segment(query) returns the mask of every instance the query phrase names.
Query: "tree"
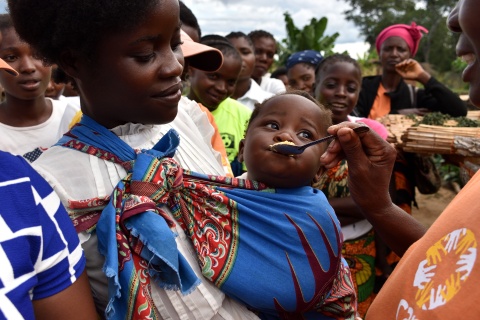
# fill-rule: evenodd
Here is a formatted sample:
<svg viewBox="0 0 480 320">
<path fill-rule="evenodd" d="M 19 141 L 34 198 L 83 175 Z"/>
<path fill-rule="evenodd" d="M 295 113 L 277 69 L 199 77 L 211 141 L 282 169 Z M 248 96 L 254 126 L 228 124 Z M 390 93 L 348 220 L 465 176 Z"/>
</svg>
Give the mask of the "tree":
<svg viewBox="0 0 480 320">
<path fill-rule="evenodd" d="M 337 32 L 330 36 L 324 34 L 327 26 L 328 20 L 325 16 L 319 19 L 312 18 L 309 23 L 301 29 L 295 26 L 293 20 L 288 12 L 284 12 L 284 17 L 286 28 L 287 38 L 282 40 L 279 46 L 279 65 L 284 65 L 290 55 L 295 52 L 309 49 L 321 52 L 323 55 L 332 53 L 335 42 L 339 35 Z"/>
<path fill-rule="evenodd" d="M 434 67 L 437 71 L 444 72 L 451 69 L 451 64 L 455 59 L 455 52 L 456 36 L 449 31 L 446 26 L 446 18 L 449 11 L 456 5 L 457 0 L 343 0 L 352 5 L 350 9 L 344 12 L 347 20 L 352 21 L 356 26 L 360 28 L 360 32 L 365 38 L 365 40 L 375 49 L 375 40 L 380 31 L 386 27 L 398 23 L 409 24 L 413 21 L 427 28 L 429 32 L 424 38 L 421 43 L 417 57 L 419 61 L 428 63 Z"/>
</svg>

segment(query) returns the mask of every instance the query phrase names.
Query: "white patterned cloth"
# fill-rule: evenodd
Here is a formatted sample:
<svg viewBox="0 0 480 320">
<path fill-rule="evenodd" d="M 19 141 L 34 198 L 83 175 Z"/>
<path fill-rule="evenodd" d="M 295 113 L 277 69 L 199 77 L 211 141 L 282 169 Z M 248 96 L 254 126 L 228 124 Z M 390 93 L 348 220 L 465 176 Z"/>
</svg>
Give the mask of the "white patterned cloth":
<svg viewBox="0 0 480 320">
<path fill-rule="evenodd" d="M 0 152 L 0 192 L 2 203 L 0 210 L 0 319 L 33 319 L 34 315 L 31 301 L 48 297 L 61 292 L 75 282 L 85 268 L 85 260 L 78 238 L 70 220 L 58 197 L 46 181 L 41 178 L 26 161 L 19 156 L 15 157 L 7 153 Z"/>
</svg>

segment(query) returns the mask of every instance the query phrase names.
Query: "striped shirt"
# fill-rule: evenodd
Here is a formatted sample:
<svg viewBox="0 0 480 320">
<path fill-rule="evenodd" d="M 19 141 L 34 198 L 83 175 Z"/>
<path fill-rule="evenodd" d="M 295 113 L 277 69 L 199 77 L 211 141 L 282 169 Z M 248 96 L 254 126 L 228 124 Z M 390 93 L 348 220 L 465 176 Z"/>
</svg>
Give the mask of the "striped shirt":
<svg viewBox="0 0 480 320">
<path fill-rule="evenodd" d="M 4 152 L 0 152 L 0 197 L 1 201 L 0 212 L 0 319 L 33 319 L 34 315 L 31 300 L 46 298 L 62 291 L 76 281 L 85 268 L 85 259 L 78 238 L 71 222 L 59 199 L 47 182 L 36 173 L 25 160 L 18 156 L 16 157 Z"/>
</svg>

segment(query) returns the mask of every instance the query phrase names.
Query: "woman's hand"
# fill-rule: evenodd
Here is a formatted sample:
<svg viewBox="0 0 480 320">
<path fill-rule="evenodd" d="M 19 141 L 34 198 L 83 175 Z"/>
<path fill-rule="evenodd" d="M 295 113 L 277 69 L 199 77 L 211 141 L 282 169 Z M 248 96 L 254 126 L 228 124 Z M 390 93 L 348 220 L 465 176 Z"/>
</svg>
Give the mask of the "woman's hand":
<svg viewBox="0 0 480 320">
<path fill-rule="evenodd" d="M 360 125 L 350 122 L 344 122 L 329 128 L 329 133 L 339 136 L 329 146 L 321 159 L 322 163 L 328 168 L 333 167 L 341 159 L 346 158 L 348 162 L 349 174 L 349 189 L 352 197 L 356 204 L 360 206 L 364 212 L 381 210 L 381 206 L 391 206 L 391 200 L 389 194 L 389 185 L 396 156 L 396 150 L 388 143 L 372 130 L 358 135 L 351 129 Z"/>
<path fill-rule="evenodd" d="M 395 66 L 397 73 L 401 75 L 405 80 L 413 80 L 418 81 L 425 85 L 431 77 L 429 73 L 424 70 L 420 63 L 413 59 L 406 59 Z"/>
<path fill-rule="evenodd" d="M 349 178 L 349 189 L 352 198 L 372 225 L 388 246 L 401 256 L 413 242 L 417 241 L 425 232 L 425 227 L 404 211 L 392 203 L 389 193 L 389 186 L 396 157 L 396 149 L 372 130 L 357 134 L 351 129 L 360 125 L 350 122 L 344 122 L 337 125 L 331 126 L 328 130 L 330 134 L 336 134 L 337 138 L 329 146 L 321 158 L 321 162 L 328 168 L 332 167 L 341 159 L 346 158 L 348 162 Z"/>
</svg>

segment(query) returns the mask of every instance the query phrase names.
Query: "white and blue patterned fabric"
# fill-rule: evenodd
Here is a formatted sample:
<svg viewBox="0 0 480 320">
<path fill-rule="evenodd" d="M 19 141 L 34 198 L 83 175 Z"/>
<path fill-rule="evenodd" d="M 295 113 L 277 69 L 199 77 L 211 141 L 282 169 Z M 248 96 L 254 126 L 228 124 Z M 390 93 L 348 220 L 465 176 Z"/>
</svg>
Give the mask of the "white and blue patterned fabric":
<svg viewBox="0 0 480 320">
<path fill-rule="evenodd" d="M 298 63 L 305 63 L 313 65 L 316 68 L 323 58 L 323 57 L 320 53 L 320 52 L 313 50 L 306 50 L 302 51 L 296 52 L 290 55 L 287 60 L 286 65 L 287 70 L 288 70 Z"/>
<path fill-rule="evenodd" d="M 71 221 L 57 196 L 45 180 L 39 176 L 29 164 L 19 156 L 13 156 L 4 152 L 0 152 L 0 197 L 1 201 L 0 210 L 0 319 L 33 319 L 34 315 L 31 301 L 48 297 L 60 292 L 75 282 L 85 268 L 85 261 L 78 237 Z"/>
</svg>

